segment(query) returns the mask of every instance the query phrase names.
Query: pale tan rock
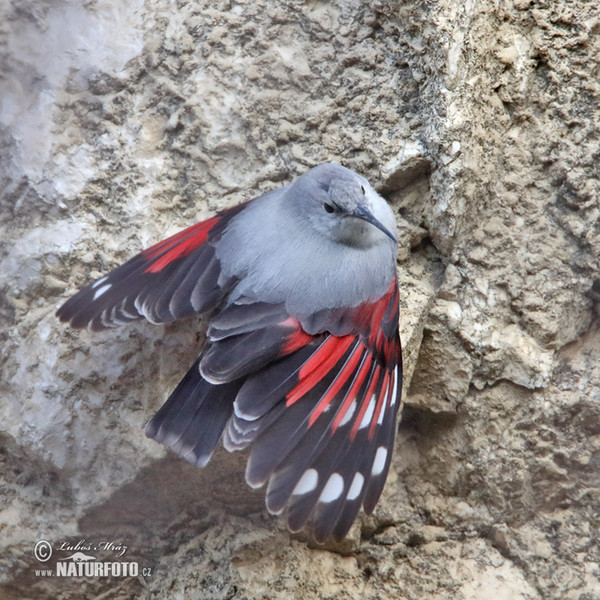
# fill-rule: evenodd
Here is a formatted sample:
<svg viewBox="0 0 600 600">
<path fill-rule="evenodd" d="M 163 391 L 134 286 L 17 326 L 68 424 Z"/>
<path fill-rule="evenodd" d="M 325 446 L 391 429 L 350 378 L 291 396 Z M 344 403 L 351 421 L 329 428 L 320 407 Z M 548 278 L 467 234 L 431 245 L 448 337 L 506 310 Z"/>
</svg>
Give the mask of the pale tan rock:
<svg viewBox="0 0 600 600">
<path fill-rule="evenodd" d="M 0 5 L 0 447 L 0 597 L 5 598 L 139 597 L 220 599 L 225 598 L 379 598 L 596 600 L 600 595 L 600 329 L 599 26 L 596 3 L 579 0 L 488 2 L 233 2 L 101 1 L 84 3 L 27 0 Z M 345 542 L 316 549 L 265 512 L 262 495 L 243 484 L 243 456 L 218 452 L 205 471 L 196 470 L 144 437 L 144 425 L 184 373 L 201 343 L 203 324 L 192 321 L 167 327 L 139 324 L 100 334 L 69 331 L 54 319 L 54 310 L 71 292 L 152 243 L 218 210 L 280 185 L 326 159 L 338 161 L 363 173 L 386 195 L 398 213 L 401 330 L 404 344 L 406 405 L 388 483 L 374 515 L 361 517 Z M 126 558 L 151 572 L 121 579 L 41 577 L 34 570 L 68 554 L 60 545 L 109 541 L 127 545 Z M 32 549 L 42 538 L 53 544 L 55 558 L 39 564 Z M 95 552 L 108 561 L 114 552 Z"/>
</svg>

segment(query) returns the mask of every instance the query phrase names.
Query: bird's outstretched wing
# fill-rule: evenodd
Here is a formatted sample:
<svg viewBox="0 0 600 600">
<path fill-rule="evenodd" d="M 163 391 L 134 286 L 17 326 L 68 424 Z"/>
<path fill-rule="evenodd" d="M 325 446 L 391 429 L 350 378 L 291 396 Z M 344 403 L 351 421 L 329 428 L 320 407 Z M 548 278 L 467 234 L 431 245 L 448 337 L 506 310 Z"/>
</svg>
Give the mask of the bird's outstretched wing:
<svg viewBox="0 0 600 600">
<path fill-rule="evenodd" d="M 208 343 L 201 356 L 149 425 L 146 434 L 169 446 L 193 463 L 205 465 L 224 429 L 224 446 L 231 451 L 251 447 L 245 479 L 255 488 L 267 483 L 266 502 L 271 513 L 286 513 L 290 530 L 310 529 L 316 541 L 344 538 L 362 504 L 367 512 L 372 511 L 383 488 L 391 459 L 402 378 L 401 351 L 398 330 L 398 291 L 395 277 L 387 294 L 377 301 L 348 309 L 335 309 L 318 314 L 323 331 L 313 336 L 304 331 L 301 321 L 287 314 L 284 306 L 242 300 L 223 309 L 210 323 Z"/>
<path fill-rule="evenodd" d="M 169 322 L 213 309 L 229 291 L 235 282 L 231 280 L 222 281 L 220 265 L 213 244 L 219 237 L 230 219 L 243 208 L 243 204 L 192 226 L 148 248 L 95 282 L 83 288 L 63 304 L 56 313 L 60 320 L 76 328 L 88 328 L 95 331 L 117 326 L 135 320 L 145 318 L 154 323 Z"/>
<path fill-rule="evenodd" d="M 147 249 L 92 284 L 82 289 L 58 309 L 57 316 L 74 327 L 99 330 L 142 318 L 161 324 L 219 307 L 210 324 L 207 343 L 202 354 L 148 426 L 147 433 L 199 466 L 205 465 L 222 435 L 227 450 L 250 448 L 246 479 L 253 488 L 267 484 L 267 508 L 274 513 L 285 512 L 291 530 L 310 529 L 316 541 L 344 537 L 362 505 L 370 513 L 378 500 L 388 472 L 393 445 L 402 378 L 401 351 L 398 330 L 398 291 L 395 276 L 383 298 L 350 308 L 317 310 L 306 316 L 290 315 L 284 304 L 272 304 L 237 296 L 233 302 L 228 295 L 238 281 L 224 276 L 215 249 L 228 224 L 244 204 L 191 227 Z"/>
</svg>

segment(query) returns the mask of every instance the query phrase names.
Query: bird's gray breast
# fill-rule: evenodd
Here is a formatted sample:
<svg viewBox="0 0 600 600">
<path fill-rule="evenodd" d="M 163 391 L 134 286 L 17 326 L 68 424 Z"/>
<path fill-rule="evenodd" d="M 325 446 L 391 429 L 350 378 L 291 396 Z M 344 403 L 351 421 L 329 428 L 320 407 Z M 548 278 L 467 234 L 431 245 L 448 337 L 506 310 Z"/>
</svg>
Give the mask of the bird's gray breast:
<svg viewBox="0 0 600 600">
<path fill-rule="evenodd" d="M 386 293 L 395 272 L 395 246 L 390 240 L 368 248 L 356 248 L 330 240 L 312 230 L 307 219 L 301 218 L 283 202 L 285 187 L 258 198 L 232 219 L 216 246 L 216 254 L 221 263 L 223 277 L 234 277 L 239 280 L 230 297 L 230 302 L 242 298 L 272 303 L 284 302 L 289 313 L 299 318 L 325 309 L 353 307 L 363 302 L 376 300 Z"/>
</svg>

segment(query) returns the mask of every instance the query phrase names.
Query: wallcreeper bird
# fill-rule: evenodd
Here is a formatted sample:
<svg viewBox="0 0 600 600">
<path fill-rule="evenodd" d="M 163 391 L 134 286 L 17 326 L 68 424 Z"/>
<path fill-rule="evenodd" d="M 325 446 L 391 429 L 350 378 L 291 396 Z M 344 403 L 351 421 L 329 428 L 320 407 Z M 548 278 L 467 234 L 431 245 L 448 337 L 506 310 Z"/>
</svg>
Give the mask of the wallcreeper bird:
<svg viewBox="0 0 600 600">
<path fill-rule="evenodd" d="M 255 489 L 267 483 L 266 504 L 271 514 L 285 513 L 291 531 L 308 530 L 317 542 L 345 537 L 362 504 L 366 512 L 372 512 L 381 493 L 390 464 L 402 378 L 401 349 L 398 328 L 395 219 L 392 210 L 363 177 L 337 164 L 323 164 L 310 170 L 293 182 L 192 226 L 151 247 L 74 295 L 57 310 L 57 317 L 74 327 L 101 330 L 142 318 L 161 324 L 206 312 L 210 318 L 206 342 L 193 366 L 146 428 L 146 434 L 200 467 L 207 464 L 221 436 L 228 451 L 250 448 L 246 472 L 247 483 Z"/>
</svg>

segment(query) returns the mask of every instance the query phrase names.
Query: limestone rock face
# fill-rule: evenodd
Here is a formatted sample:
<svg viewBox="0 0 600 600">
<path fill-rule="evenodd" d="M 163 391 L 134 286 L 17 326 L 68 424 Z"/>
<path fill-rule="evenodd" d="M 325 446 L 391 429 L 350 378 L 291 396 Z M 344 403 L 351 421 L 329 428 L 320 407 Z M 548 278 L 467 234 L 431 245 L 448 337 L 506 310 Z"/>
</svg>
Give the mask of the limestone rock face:
<svg viewBox="0 0 600 600">
<path fill-rule="evenodd" d="M 5 598 L 328 598 L 594 600 L 600 597 L 600 141 L 600 24 L 596 2 L 581 0 L 480 2 L 371 0 L 366 2 L 104 0 L 82 3 L 65 0 L 9 0 L 0 7 L 0 463 L 0 597 Z M 389 480 L 374 515 L 360 518 L 343 544 L 313 548 L 265 511 L 262 491 L 252 492 L 243 483 L 244 456 L 218 452 L 206 470 L 197 470 L 144 437 L 144 425 L 188 368 L 202 342 L 202 323 L 191 321 L 162 328 L 143 323 L 99 334 L 70 331 L 53 317 L 57 306 L 76 290 L 145 247 L 221 209 L 278 186 L 323 161 L 337 161 L 362 173 L 388 198 L 398 215 L 401 328 L 405 358 L 405 409 Z M 103 561 L 138 563 L 138 576 L 42 576 L 76 551 Z M 33 553 L 41 539 L 52 545 L 52 557 L 43 563 Z"/>
</svg>

